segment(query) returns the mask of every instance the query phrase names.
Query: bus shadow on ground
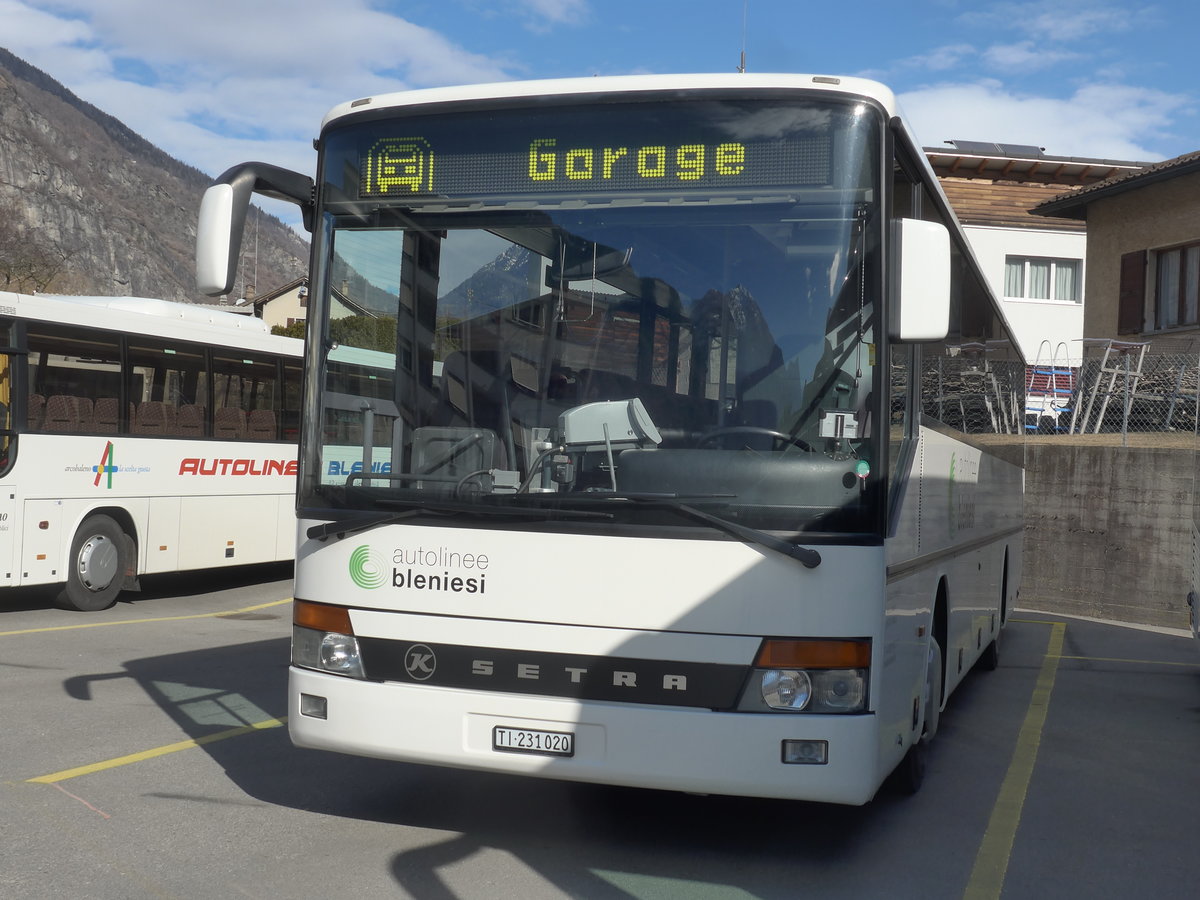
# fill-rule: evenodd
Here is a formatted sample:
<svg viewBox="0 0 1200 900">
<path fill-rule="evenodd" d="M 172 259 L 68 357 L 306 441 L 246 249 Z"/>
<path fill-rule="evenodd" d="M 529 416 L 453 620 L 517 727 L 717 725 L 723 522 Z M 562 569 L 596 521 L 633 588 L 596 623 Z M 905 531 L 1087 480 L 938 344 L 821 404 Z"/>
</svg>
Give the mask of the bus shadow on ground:
<svg viewBox="0 0 1200 900">
<path fill-rule="evenodd" d="M 132 609 L 150 601 L 204 595 L 219 591 L 248 587 L 266 582 L 292 579 L 293 562 L 283 562 L 190 571 L 181 573 L 141 576 L 141 590 L 122 592 L 117 599 L 115 609 Z M 0 591 L 0 614 L 7 612 L 24 612 L 54 608 L 62 585 L 41 585 L 29 587 L 6 588 Z M 64 610 L 64 614 L 80 617 L 71 620 L 71 624 L 79 624 L 95 614 Z"/>
<path fill-rule="evenodd" d="M 795 872 L 805 871 L 806 893 L 820 897 L 824 878 L 833 895 L 841 895 L 846 886 L 845 869 L 928 798 L 902 796 L 887 784 L 868 807 L 850 807 L 621 788 L 413 765 L 293 748 L 284 726 L 247 731 L 216 741 L 212 737 L 284 716 L 287 691 L 288 638 L 278 638 L 131 660 L 111 672 L 77 676 L 64 681 L 64 689 L 75 700 L 89 701 L 95 682 L 131 677 L 189 737 L 203 742 L 197 749 L 211 757 L 241 791 L 258 802 L 329 816 L 440 832 L 434 841 L 413 848 L 413 833 L 396 842 L 387 864 L 398 886 L 418 900 L 440 900 L 460 895 L 451 887 L 459 868 L 476 866 L 491 853 L 514 857 L 568 896 L 604 900 L 659 889 L 683 890 L 689 883 L 735 888 L 755 897 L 793 896 Z M 200 794 L 172 798 L 197 802 L 223 802 Z M 663 753 L 697 752 L 695 747 L 663 747 Z"/>
</svg>

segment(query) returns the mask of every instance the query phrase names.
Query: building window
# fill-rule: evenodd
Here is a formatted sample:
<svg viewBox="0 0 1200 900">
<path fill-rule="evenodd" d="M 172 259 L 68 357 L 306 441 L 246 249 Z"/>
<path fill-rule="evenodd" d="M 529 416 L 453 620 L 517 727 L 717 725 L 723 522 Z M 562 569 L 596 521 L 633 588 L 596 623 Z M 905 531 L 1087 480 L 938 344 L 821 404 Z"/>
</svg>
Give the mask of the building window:
<svg viewBox="0 0 1200 900">
<path fill-rule="evenodd" d="M 1082 298 L 1081 260 L 1015 256 L 1006 256 L 1004 293 L 1006 297 L 1013 298 L 1080 303 Z"/>
<path fill-rule="evenodd" d="M 1198 325 L 1198 309 L 1200 305 L 1200 243 L 1186 246 L 1157 251 L 1155 270 L 1154 316 L 1155 328 L 1159 330 L 1188 325 Z"/>
<path fill-rule="evenodd" d="M 545 304 L 539 300 L 535 300 L 514 306 L 511 312 L 513 321 L 523 324 L 533 329 L 540 330 L 544 328 L 545 316 Z"/>
</svg>

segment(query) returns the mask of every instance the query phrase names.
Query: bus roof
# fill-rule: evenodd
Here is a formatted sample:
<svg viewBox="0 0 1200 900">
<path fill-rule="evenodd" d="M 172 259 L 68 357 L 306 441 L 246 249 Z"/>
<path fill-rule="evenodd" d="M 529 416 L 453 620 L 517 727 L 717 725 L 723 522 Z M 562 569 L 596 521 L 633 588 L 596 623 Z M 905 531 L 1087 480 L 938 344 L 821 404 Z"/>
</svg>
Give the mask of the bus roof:
<svg viewBox="0 0 1200 900">
<path fill-rule="evenodd" d="M 23 318 L 54 322 L 75 323 L 133 333 L 154 334 L 204 343 L 217 343 L 274 350 L 300 356 L 302 341 L 270 334 L 269 325 L 253 315 L 228 312 L 209 307 L 154 298 L 126 296 L 86 296 L 0 292 L 0 315 L 7 314 Z"/>
<path fill-rule="evenodd" d="M 803 74 L 769 74 L 715 73 L 709 74 L 642 75 L 519 81 L 487 84 L 442 87 L 393 93 L 359 99 L 336 106 L 324 118 L 321 130 L 342 117 L 363 112 L 420 105 L 476 100 L 549 96 L 554 95 L 619 93 L 646 91 L 723 89 L 749 89 L 754 90 L 791 89 L 819 90 L 863 97 L 876 101 L 892 116 L 898 111 L 891 89 L 873 80 L 851 77 Z"/>
</svg>

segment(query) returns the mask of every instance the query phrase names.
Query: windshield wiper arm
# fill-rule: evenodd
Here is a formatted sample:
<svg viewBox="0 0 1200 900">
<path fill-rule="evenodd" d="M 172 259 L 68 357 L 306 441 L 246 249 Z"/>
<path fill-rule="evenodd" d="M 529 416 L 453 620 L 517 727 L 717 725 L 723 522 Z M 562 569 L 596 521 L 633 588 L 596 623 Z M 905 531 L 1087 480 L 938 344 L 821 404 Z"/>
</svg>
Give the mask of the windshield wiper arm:
<svg viewBox="0 0 1200 900">
<path fill-rule="evenodd" d="M 409 510 L 398 513 L 390 513 L 325 522 L 311 527 L 305 532 L 308 538 L 323 541 L 335 535 L 339 540 L 353 534 L 408 518 L 416 514 L 419 510 Z"/>
<path fill-rule="evenodd" d="M 710 514 L 683 503 L 669 504 L 667 508 L 680 512 L 694 519 L 708 524 L 746 542 L 763 546 L 797 560 L 807 568 L 814 568 L 822 562 L 819 552 L 814 549 L 802 546 L 775 536 L 763 531 L 745 526 Z"/>
<path fill-rule="evenodd" d="M 818 551 L 777 537 L 766 532 L 736 523 L 708 513 L 680 501 L 684 499 L 717 499 L 734 495 L 681 495 L 669 493 L 620 493 L 609 496 L 613 499 L 622 499 L 650 505 L 659 505 L 717 529 L 748 543 L 759 545 L 796 559 L 807 568 L 814 568 L 822 562 Z"/>
</svg>

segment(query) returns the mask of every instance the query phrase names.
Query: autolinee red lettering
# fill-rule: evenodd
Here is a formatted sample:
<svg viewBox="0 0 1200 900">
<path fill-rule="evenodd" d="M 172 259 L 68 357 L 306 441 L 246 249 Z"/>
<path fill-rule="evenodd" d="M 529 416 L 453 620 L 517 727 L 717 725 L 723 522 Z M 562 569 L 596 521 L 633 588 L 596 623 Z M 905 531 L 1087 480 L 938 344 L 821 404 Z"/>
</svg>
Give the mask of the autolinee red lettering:
<svg viewBox="0 0 1200 900">
<path fill-rule="evenodd" d="M 180 461 L 179 475 L 211 476 L 215 475 L 238 476 L 271 476 L 275 475 L 296 476 L 298 469 L 297 460 L 275 459 L 190 458 L 185 458 Z"/>
</svg>

